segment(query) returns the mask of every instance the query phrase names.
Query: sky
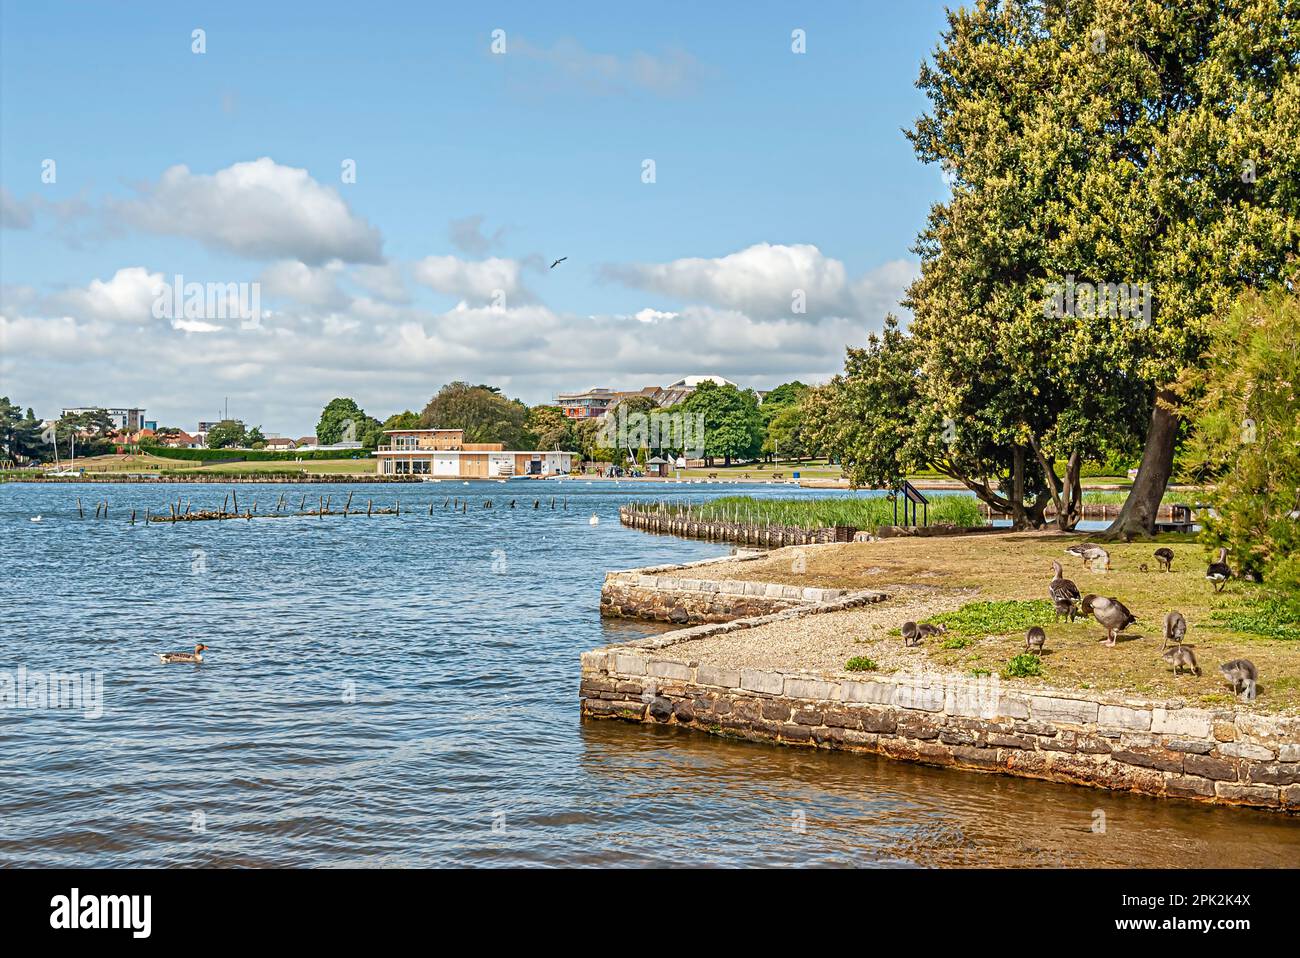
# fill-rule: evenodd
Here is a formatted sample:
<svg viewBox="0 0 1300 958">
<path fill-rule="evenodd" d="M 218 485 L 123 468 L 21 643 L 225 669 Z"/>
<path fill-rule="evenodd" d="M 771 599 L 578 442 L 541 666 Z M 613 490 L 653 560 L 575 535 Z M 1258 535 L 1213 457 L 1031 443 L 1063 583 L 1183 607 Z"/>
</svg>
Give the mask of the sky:
<svg viewBox="0 0 1300 958">
<path fill-rule="evenodd" d="M 826 380 L 842 368 L 844 349 L 877 330 L 919 268 L 911 249 L 931 205 L 947 196 L 939 169 L 919 163 L 903 133 L 928 106 L 914 82 L 946 22 L 940 2 L 563 3 L 28 3 L 0 1 L 0 394 L 48 419 L 67 406 L 143 406 L 161 424 L 189 428 L 228 412 L 269 434 L 309 435 L 328 400 L 349 395 L 376 418 L 423 406 L 446 381 L 486 382 L 533 405 L 592 386 L 632 389 L 715 373 L 750 388 Z"/>
</svg>

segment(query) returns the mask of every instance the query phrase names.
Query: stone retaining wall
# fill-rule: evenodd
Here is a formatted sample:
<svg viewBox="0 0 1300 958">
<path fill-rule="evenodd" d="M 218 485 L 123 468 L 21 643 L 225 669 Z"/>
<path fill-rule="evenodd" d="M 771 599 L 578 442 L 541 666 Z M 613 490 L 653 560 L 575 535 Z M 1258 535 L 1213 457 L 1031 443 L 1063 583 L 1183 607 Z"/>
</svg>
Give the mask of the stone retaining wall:
<svg viewBox="0 0 1300 958">
<path fill-rule="evenodd" d="M 1300 812 L 1300 718 L 1268 717 L 1242 709 L 1200 709 L 1173 702 L 1113 700 L 1099 694 L 1055 691 L 952 675 L 845 676 L 726 668 L 657 653 L 683 642 L 724 631 L 886 598 L 878 593 L 853 593 L 834 600 L 725 624 L 703 625 L 583 653 L 580 691 L 582 716 L 684 726 L 712 733 L 797 746 L 867 752 L 910 761 L 1216 803 Z"/>
<path fill-rule="evenodd" d="M 607 573 L 602 587 L 600 605 L 601 614 L 610 617 L 635 618 L 686 624 L 731 622 L 736 619 L 763 615 L 792 608 L 830 602 L 850 594 L 847 590 L 814 588 L 738 580 L 722 580 L 699 578 L 685 574 L 699 566 L 721 561 L 747 560 L 759 557 L 762 552 L 738 556 L 730 556 L 681 565 L 655 567 Z"/>
</svg>

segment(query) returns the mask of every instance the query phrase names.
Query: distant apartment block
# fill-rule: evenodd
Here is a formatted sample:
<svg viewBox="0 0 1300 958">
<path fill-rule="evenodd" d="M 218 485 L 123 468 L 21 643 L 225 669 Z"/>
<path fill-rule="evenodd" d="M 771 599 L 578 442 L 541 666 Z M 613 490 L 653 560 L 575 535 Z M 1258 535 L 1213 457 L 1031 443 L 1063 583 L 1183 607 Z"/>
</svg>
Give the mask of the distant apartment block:
<svg viewBox="0 0 1300 958">
<path fill-rule="evenodd" d="M 463 429 L 407 429 L 384 431 L 389 441 L 379 446 L 375 452 L 378 473 L 382 475 L 416 475 L 434 478 L 504 478 L 514 476 L 541 476 L 567 474 L 571 471 L 574 452 L 536 450 L 528 451 L 506 450 L 503 443 L 465 443 Z"/>
<path fill-rule="evenodd" d="M 145 410 L 141 408 L 84 406 L 63 408 L 61 412 L 61 417 L 91 413 L 103 410 L 113 422 L 117 430 L 134 432 L 146 427 L 144 418 Z"/>
<path fill-rule="evenodd" d="M 601 418 L 620 402 L 633 397 L 647 397 L 654 401 L 657 406 L 666 407 L 679 403 L 692 393 L 701 382 L 708 380 L 720 385 L 737 385 L 717 375 L 686 376 L 666 387 L 650 386 L 631 391 L 620 391 L 602 387 L 593 387 L 583 392 L 561 393 L 555 397 L 554 404 L 559 407 L 565 417 L 573 419 Z"/>
</svg>

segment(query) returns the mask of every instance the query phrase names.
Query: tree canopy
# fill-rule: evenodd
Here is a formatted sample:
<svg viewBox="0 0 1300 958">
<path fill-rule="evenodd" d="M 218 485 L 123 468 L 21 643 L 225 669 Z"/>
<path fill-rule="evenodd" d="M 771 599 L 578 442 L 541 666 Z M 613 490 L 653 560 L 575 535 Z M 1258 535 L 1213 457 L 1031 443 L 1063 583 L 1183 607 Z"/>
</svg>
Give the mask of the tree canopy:
<svg viewBox="0 0 1300 958">
<path fill-rule="evenodd" d="M 526 448 L 529 438 L 527 423 L 529 409 L 523 402 L 503 397 L 497 388 L 457 381 L 445 385 L 426 405 L 421 415 L 421 425 L 425 428 L 463 429 L 466 442 L 483 443 L 502 442 L 508 448 Z"/>
</svg>

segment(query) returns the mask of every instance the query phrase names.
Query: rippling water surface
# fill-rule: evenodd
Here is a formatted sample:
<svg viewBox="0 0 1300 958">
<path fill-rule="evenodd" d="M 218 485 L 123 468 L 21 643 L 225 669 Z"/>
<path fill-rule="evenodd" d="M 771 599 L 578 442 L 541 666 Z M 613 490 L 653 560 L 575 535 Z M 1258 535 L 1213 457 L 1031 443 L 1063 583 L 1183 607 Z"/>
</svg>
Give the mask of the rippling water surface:
<svg viewBox="0 0 1300 958">
<path fill-rule="evenodd" d="M 403 507 L 402 516 L 303 518 L 129 526 L 130 509 L 161 511 L 179 496 L 199 507 L 218 506 L 232 485 L 0 485 L 0 673 L 99 672 L 103 679 L 103 714 L 95 719 L 73 709 L 0 709 L 0 865 L 48 866 L 199 865 L 237 866 L 632 865 L 1293 865 L 1300 861 L 1300 827 L 1276 815 L 1196 806 L 825 752 L 730 742 L 682 730 L 578 720 L 579 652 L 655 630 L 653 625 L 603 624 L 597 613 L 599 584 L 606 570 L 724 554 L 725 546 L 636 533 L 616 521 L 620 501 L 653 495 L 657 487 L 515 482 L 405 486 L 238 485 L 241 504 L 326 495 Z M 213 646 L 202 666 L 161 666 L 155 654 L 200 642 Z M 737 492 L 737 488 L 671 486 L 673 499 Z M 449 496 L 468 496 L 469 512 L 453 514 L 442 506 Z M 753 487 L 755 495 L 808 494 L 781 487 Z M 107 520 L 90 518 L 103 498 L 111 506 Z M 1091 830 L 1098 809 L 1105 813 L 1105 834 Z"/>
</svg>

